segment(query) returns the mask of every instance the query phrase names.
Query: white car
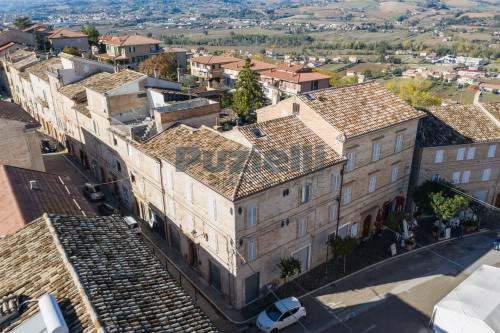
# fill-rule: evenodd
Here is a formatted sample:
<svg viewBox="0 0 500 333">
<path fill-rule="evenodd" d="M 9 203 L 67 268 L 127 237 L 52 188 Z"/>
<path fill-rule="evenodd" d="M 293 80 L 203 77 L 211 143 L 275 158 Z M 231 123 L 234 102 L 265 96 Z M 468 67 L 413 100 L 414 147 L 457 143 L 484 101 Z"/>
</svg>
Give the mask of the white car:
<svg viewBox="0 0 500 333">
<path fill-rule="evenodd" d="M 256 324 L 260 331 L 267 333 L 274 333 L 281 329 L 286 327 L 300 320 L 302 322 L 306 317 L 306 310 L 302 303 L 296 297 L 290 297 L 276 302 L 267 309 L 259 314 Z"/>
</svg>

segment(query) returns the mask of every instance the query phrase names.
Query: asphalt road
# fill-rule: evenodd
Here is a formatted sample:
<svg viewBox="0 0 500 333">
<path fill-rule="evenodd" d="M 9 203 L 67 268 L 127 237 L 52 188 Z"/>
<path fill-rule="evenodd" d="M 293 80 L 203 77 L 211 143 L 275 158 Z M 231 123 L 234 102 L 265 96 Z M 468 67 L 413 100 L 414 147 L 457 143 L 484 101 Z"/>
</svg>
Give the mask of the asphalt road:
<svg viewBox="0 0 500 333">
<path fill-rule="evenodd" d="M 432 330 L 427 328 L 434 305 L 483 264 L 500 267 L 500 252 L 491 249 L 495 233 L 472 236 L 458 242 L 454 241 L 434 247 L 429 251 L 425 250 L 397 259 L 345 280 L 332 287 L 329 286 L 311 295 L 301 299 L 306 307 L 308 315 L 303 328 L 300 324 L 294 324 L 280 332 L 357 332 L 361 333 L 390 332 L 427 332 Z"/>
</svg>

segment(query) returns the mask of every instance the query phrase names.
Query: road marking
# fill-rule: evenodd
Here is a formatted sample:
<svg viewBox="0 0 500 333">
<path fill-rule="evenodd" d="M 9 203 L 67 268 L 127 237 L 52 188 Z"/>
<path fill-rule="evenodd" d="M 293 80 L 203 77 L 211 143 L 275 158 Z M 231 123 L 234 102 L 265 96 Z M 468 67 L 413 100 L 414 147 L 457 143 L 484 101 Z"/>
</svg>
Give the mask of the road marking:
<svg viewBox="0 0 500 333">
<path fill-rule="evenodd" d="M 376 324 L 373 324 L 373 325 L 361 333 L 366 333 L 370 331 L 371 330 L 376 327 Z"/>
</svg>

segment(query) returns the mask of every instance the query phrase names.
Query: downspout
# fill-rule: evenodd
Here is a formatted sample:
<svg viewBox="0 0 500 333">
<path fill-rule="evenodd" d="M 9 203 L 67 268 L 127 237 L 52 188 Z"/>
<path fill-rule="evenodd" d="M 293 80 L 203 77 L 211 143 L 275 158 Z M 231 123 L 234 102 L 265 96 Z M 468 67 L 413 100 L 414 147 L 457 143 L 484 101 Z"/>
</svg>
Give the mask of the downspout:
<svg viewBox="0 0 500 333">
<path fill-rule="evenodd" d="M 159 164 L 160 168 L 159 172 L 160 176 L 160 185 L 162 196 L 163 212 L 165 219 L 165 224 L 164 226 L 167 245 L 170 246 L 170 241 L 167 225 L 168 224 L 166 210 L 165 192 L 164 189 L 163 177 L 162 168 L 163 166 L 161 158 L 159 158 Z"/>
<path fill-rule="evenodd" d="M 338 201 L 337 223 L 336 230 L 336 235 L 338 235 L 339 226 L 340 220 L 341 207 L 341 203 L 343 184 L 343 180 L 345 163 L 344 165 L 343 163 L 342 168 L 340 171 L 340 185 Z"/>
</svg>

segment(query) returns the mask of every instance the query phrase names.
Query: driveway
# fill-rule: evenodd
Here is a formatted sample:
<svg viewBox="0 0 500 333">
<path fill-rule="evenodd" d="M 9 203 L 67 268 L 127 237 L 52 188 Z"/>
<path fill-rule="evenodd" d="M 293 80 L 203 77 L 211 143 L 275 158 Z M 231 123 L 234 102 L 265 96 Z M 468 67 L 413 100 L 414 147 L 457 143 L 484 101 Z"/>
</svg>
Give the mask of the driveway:
<svg viewBox="0 0 500 333">
<path fill-rule="evenodd" d="M 333 286 L 329 286 L 301 299 L 307 308 L 308 316 L 303 327 L 299 324 L 294 324 L 280 332 L 412 332 L 429 332 L 428 325 L 434 305 L 483 264 L 500 267 L 500 253 L 491 249 L 495 233 L 492 232 L 465 238 L 459 242 L 455 240 L 399 258 L 344 280 Z M 257 330 L 253 327 L 252 332 Z"/>
</svg>

